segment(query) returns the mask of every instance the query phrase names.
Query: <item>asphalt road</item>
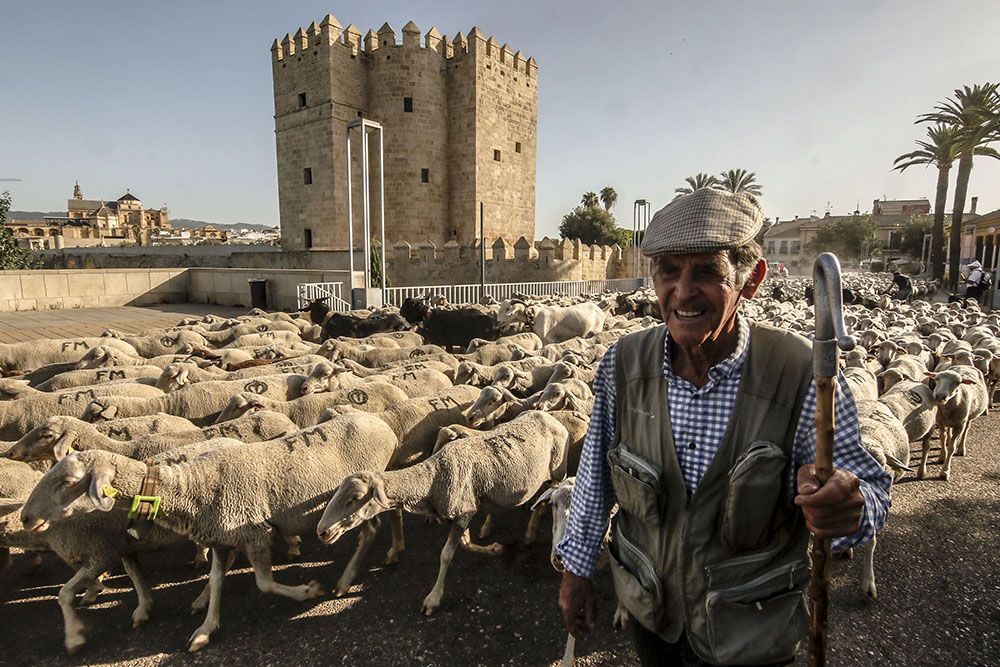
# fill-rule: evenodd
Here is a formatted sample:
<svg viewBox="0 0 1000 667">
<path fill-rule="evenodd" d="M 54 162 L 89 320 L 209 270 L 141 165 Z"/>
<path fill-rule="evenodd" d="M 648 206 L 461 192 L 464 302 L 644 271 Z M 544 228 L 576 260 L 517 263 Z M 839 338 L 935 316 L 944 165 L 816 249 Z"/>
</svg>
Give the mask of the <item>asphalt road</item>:
<svg viewBox="0 0 1000 667">
<path fill-rule="evenodd" d="M 225 580 L 221 628 L 201 654 L 185 654 L 185 642 L 201 621 L 186 610 L 203 585 L 203 573 L 189 568 L 190 548 L 181 546 L 142 557 L 157 602 L 152 621 L 136 631 L 129 626 L 135 597 L 125 576 L 115 572 L 95 606 L 79 611 L 87 627 L 88 644 L 78 656 L 66 658 L 62 648 L 62 619 L 54 595 L 69 576 L 68 568 L 51 558 L 33 576 L 24 557 L 0 575 L 0 664 L 9 665 L 223 665 L 551 665 L 561 657 L 565 638 L 556 607 L 559 578 L 548 564 L 548 532 L 531 548 L 515 544 L 527 518 L 526 511 L 501 516 L 495 538 L 511 546 L 497 558 L 458 551 L 452 567 L 442 608 L 434 617 L 420 616 L 420 604 L 436 577 L 438 556 L 447 528 L 407 517 L 407 550 L 400 564 L 388 568 L 377 565 L 389 544 L 385 524 L 368 558 L 370 566 L 346 598 L 323 597 L 303 604 L 259 593 L 244 561 Z M 890 522 L 879 538 L 876 560 L 879 596 L 874 603 L 860 595 L 860 560 L 834 562 L 829 665 L 1000 665 L 1000 414 L 977 419 L 970 434 L 969 455 L 952 463 L 952 481 L 906 479 L 896 486 Z M 629 634 L 610 630 L 613 601 L 609 574 L 603 572 L 596 578 L 600 601 L 598 629 L 577 647 L 581 665 L 635 665 Z M 299 562 L 287 564 L 277 556 L 276 579 L 298 585 L 316 579 L 331 587 L 354 547 L 351 539 L 328 546 L 307 542 Z M 940 466 L 929 466 L 933 477 Z"/>
</svg>

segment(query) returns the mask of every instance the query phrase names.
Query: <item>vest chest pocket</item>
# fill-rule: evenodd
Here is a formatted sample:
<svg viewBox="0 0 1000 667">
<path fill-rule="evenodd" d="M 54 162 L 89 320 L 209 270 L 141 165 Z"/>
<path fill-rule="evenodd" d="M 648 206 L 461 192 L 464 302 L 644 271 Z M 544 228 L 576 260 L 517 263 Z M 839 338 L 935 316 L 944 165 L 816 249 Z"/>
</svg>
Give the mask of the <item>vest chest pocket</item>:
<svg viewBox="0 0 1000 667">
<path fill-rule="evenodd" d="M 657 525 L 661 522 L 661 482 L 662 474 L 659 468 L 620 445 L 608 452 L 607 456 L 612 482 L 620 508 L 632 516 L 644 522 Z"/>
<path fill-rule="evenodd" d="M 777 503 L 785 482 L 784 475 L 787 465 L 787 457 L 781 447 L 770 441 L 757 441 L 752 443 L 734 465 L 729 474 L 729 486 L 722 518 L 721 539 L 727 546 L 735 548 L 751 548 L 761 546 L 767 542 L 774 519 Z"/>
</svg>

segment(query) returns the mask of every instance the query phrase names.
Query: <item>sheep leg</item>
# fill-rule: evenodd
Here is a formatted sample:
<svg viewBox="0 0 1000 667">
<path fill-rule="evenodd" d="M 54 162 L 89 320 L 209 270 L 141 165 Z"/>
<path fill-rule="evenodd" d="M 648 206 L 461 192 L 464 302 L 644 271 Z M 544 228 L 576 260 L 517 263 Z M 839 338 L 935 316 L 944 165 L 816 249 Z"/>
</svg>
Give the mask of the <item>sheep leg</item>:
<svg viewBox="0 0 1000 667">
<path fill-rule="evenodd" d="M 955 452 L 955 447 L 957 438 L 954 427 L 948 427 L 946 435 L 942 437 L 943 455 L 944 453 L 943 466 L 940 475 L 941 480 L 947 481 L 950 477 L 950 467 L 952 458 Z"/>
<path fill-rule="evenodd" d="M 531 513 L 523 541 L 524 546 L 528 546 L 534 543 L 537 537 L 538 527 L 542 514 L 546 511 L 547 507 L 543 505 L 539 505 L 534 508 Z"/>
<path fill-rule="evenodd" d="M 335 587 L 334 595 L 339 598 L 347 594 L 353 581 L 357 575 L 362 559 L 373 541 L 378 529 L 380 522 L 377 517 L 363 523 L 359 532 L 356 549 Z"/>
<path fill-rule="evenodd" d="M 209 643 L 211 634 L 220 627 L 220 616 L 222 587 L 226 571 L 224 552 L 221 548 L 212 548 L 212 554 L 211 569 L 209 577 L 209 587 L 210 591 L 207 615 L 204 622 L 193 634 L 189 639 L 187 648 L 189 652 L 197 652 Z"/>
<path fill-rule="evenodd" d="M 964 457 L 966 453 L 965 448 L 966 441 L 970 420 L 965 421 L 957 438 L 957 447 L 954 455 Z"/>
<path fill-rule="evenodd" d="M 488 513 L 485 518 L 482 525 L 480 527 L 478 534 L 480 539 L 487 539 L 492 532 L 493 528 L 493 513 Z"/>
<path fill-rule="evenodd" d="M 106 587 L 103 583 L 102 579 L 103 575 L 102 575 L 95 578 L 93 581 L 89 582 L 82 597 L 79 602 L 79 606 L 88 606 L 94 603 L 98 595 L 106 589 Z"/>
<path fill-rule="evenodd" d="M 69 581 L 61 587 L 58 596 L 58 602 L 64 618 L 64 645 L 68 655 L 74 655 L 83 647 L 86 642 L 83 632 L 85 626 L 77 615 L 73 605 L 76 593 L 78 589 L 89 584 L 99 576 L 104 569 L 102 565 L 90 563 L 80 568 Z"/>
<path fill-rule="evenodd" d="M 209 548 L 203 545 L 195 543 L 195 555 L 191 566 L 197 569 L 210 566 L 208 556 L 209 552 Z"/>
<path fill-rule="evenodd" d="M 452 526 L 447 539 L 441 551 L 440 558 L 439 572 L 434 586 L 423 602 L 421 610 L 425 615 L 429 616 L 436 612 L 439 607 L 444 591 L 444 581 L 456 550 L 463 535 L 467 533 L 467 527 L 471 517 L 457 520 Z"/>
<path fill-rule="evenodd" d="M 121 560 L 125 570 L 132 582 L 138 598 L 138 605 L 132 615 L 133 628 L 137 628 L 149 620 L 153 605 L 152 593 L 146 581 L 138 561 L 132 556 L 123 556 Z"/>
<path fill-rule="evenodd" d="M 203 588 L 202 592 L 199 595 L 192 603 L 191 608 L 191 614 L 193 615 L 204 610 L 209 601 L 211 588 L 211 580 Z M 235 549 L 228 549 L 227 554 L 225 568 L 225 572 L 228 572 L 234 564 L 237 553 Z"/>
<path fill-rule="evenodd" d="M 287 546 L 286 558 L 291 561 L 301 557 L 300 547 L 301 541 L 301 537 L 296 535 L 288 536 L 282 536 Z"/>
<path fill-rule="evenodd" d="M 325 593 L 320 583 L 315 580 L 300 586 L 290 586 L 277 583 L 273 578 L 271 557 L 269 544 L 249 546 L 246 553 L 253 567 L 257 586 L 263 593 L 272 593 L 300 601 L 321 596 Z"/>
<path fill-rule="evenodd" d="M 392 535 L 392 544 L 386 556 L 384 563 L 386 565 L 392 565 L 398 562 L 401 554 L 405 551 L 405 540 L 402 521 L 402 509 L 395 509 L 390 511 L 389 516 L 389 523 Z"/>
<path fill-rule="evenodd" d="M 873 536 L 872 540 L 868 543 L 860 546 L 865 551 L 863 567 L 862 582 L 862 593 L 872 600 L 877 599 L 877 592 L 874 569 L 874 556 L 877 538 Z"/>
<path fill-rule="evenodd" d="M 575 638 L 570 634 L 568 634 L 564 653 L 560 663 L 560 667 L 573 667 L 575 664 Z"/>
<path fill-rule="evenodd" d="M 460 546 L 467 551 L 474 553 L 478 553 L 488 555 L 499 555 L 503 550 L 503 546 L 498 543 L 493 543 L 489 545 L 478 545 L 473 542 L 468 529 L 462 532 Z"/>
<path fill-rule="evenodd" d="M 924 479 L 926 472 L 926 467 L 930 449 L 930 442 L 933 430 L 932 428 L 924 437 L 922 443 L 922 453 L 921 462 L 918 470 L 917 477 L 919 479 Z"/>
</svg>

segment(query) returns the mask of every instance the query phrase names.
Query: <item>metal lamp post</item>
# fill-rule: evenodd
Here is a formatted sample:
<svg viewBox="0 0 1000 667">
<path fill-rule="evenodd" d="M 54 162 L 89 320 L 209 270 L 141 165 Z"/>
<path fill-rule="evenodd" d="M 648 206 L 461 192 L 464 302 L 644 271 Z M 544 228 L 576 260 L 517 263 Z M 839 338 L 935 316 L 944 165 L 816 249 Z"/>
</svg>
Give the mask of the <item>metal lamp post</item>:
<svg viewBox="0 0 1000 667">
<path fill-rule="evenodd" d="M 642 273 L 640 266 L 641 255 L 639 246 L 641 239 L 640 235 L 645 233 L 649 221 L 651 205 L 646 199 L 638 199 L 634 201 L 633 210 L 633 235 L 632 239 L 633 251 L 633 259 L 635 266 L 635 277 L 637 281 L 642 277 Z"/>
</svg>

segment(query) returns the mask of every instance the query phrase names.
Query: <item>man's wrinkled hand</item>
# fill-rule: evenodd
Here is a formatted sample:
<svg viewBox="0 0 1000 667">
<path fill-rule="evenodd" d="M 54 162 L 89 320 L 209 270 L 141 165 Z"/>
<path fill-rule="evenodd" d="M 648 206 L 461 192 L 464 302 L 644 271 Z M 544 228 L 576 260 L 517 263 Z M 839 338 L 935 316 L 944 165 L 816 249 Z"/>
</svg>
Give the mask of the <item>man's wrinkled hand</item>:
<svg viewBox="0 0 1000 667">
<path fill-rule="evenodd" d="M 826 484 L 822 485 L 816 476 L 814 464 L 800 466 L 797 476 L 797 495 L 794 500 L 795 504 L 801 508 L 808 528 L 819 539 L 851 536 L 859 530 L 864 508 L 864 498 L 860 491 L 860 480 L 852 473 L 846 470 L 836 469 Z"/>
<path fill-rule="evenodd" d="M 574 638 L 581 639 L 593 629 L 595 620 L 596 608 L 596 601 L 592 583 L 590 579 L 565 571 L 563 577 L 559 595 L 559 604 L 566 629 Z"/>
</svg>

